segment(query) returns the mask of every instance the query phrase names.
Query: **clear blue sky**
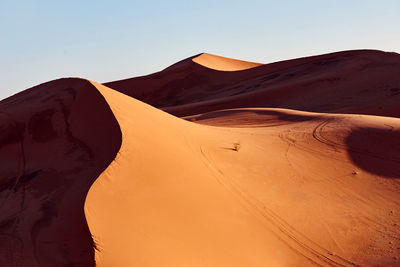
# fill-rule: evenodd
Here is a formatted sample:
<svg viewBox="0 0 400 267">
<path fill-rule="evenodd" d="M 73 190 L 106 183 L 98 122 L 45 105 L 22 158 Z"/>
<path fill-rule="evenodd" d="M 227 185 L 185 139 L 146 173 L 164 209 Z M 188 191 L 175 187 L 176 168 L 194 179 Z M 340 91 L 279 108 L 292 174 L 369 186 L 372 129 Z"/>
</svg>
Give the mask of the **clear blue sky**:
<svg viewBox="0 0 400 267">
<path fill-rule="evenodd" d="M 180 1 L 176 0 L 160 1 L 140 1 L 40 0 L 0 0 L 0 70 L 1 74 L 0 91 L 0 99 L 43 82 L 62 77 L 81 77 L 102 82 L 148 74 L 162 69 L 175 62 L 198 53 L 205 52 L 241 59 L 266 63 L 286 59 L 342 50 L 366 48 L 400 52 L 400 0 L 312 0 L 208 1 Z"/>
</svg>

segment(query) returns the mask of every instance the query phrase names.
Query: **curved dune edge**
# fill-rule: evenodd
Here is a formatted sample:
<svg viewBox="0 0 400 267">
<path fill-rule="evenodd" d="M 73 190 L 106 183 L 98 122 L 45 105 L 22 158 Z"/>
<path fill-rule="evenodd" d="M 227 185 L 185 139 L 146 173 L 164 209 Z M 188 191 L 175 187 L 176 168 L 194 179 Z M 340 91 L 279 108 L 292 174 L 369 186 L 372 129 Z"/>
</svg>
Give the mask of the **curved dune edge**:
<svg viewBox="0 0 400 267">
<path fill-rule="evenodd" d="M 217 128 L 186 122 L 99 84 L 93 83 L 108 102 L 121 128 L 122 134 L 122 146 L 116 158 L 90 188 L 85 204 L 85 215 L 97 249 L 95 254 L 97 266 L 293 266 L 317 264 L 324 265 L 393 265 L 397 263 L 400 235 L 394 223 L 400 219 L 399 198 L 398 166 L 395 148 L 383 147 L 391 159 L 385 160 L 395 172 L 387 173 L 367 169 L 365 164 L 382 163 L 378 157 L 370 157 L 371 151 L 359 151 L 360 144 L 348 141 L 350 134 L 360 129 L 380 129 L 387 132 L 387 124 L 395 132 L 400 130 L 399 119 L 366 116 L 334 115 L 278 110 L 280 125 L 269 125 L 266 119 L 265 127 L 240 129 L 228 128 Z M 355 140 L 372 141 L 361 139 L 356 136 Z"/>
<path fill-rule="evenodd" d="M 250 69 L 256 67 L 263 65 L 264 64 L 258 63 L 245 61 L 234 59 L 228 58 L 207 53 L 202 53 L 202 54 L 192 59 L 192 61 L 207 68 L 220 71 L 237 71 Z"/>
</svg>

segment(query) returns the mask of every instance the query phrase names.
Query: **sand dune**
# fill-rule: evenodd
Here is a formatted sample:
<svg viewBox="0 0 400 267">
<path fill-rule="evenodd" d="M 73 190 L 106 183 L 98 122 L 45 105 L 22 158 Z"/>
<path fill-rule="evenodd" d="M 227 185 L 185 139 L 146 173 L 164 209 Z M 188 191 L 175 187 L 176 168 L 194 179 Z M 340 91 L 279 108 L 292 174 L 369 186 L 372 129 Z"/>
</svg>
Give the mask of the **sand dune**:
<svg viewBox="0 0 400 267">
<path fill-rule="evenodd" d="M 355 50 L 297 59 L 268 64 L 246 70 L 234 72 L 224 72 L 212 70 L 194 62 L 192 58 L 187 59 L 157 73 L 142 77 L 107 83 L 105 85 L 178 116 L 186 116 L 218 110 L 233 108 L 258 107 L 286 108 L 307 111 L 318 112 L 351 113 L 400 117 L 400 71 L 400 54 L 371 50 Z"/>
<path fill-rule="evenodd" d="M 263 65 L 203 54 L 179 62 L 158 73 L 103 85 L 83 79 L 60 79 L 36 86 L 0 102 L 0 266 L 26 267 L 47 266 L 170 266 L 393 266 L 400 265 L 400 147 L 399 70 L 399 54 L 362 50 L 342 52 Z"/>
<path fill-rule="evenodd" d="M 123 138 L 121 149 L 113 163 L 102 173 L 91 188 L 85 204 L 86 217 L 97 247 L 96 262 L 99 266 L 224 266 L 295 266 L 312 264 L 345 266 L 356 265 L 396 264 L 400 234 L 397 230 L 399 189 L 400 167 L 399 147 L 393 147 L 400 139 L 400 119 L 354 115 L 331 115 L 272 109 L 241 110 L 225 112 L 233 118 L 244 112 L 248 122 L 257 122 L 253 127 L 237 128 L 217 128 L 183 121 L 108 88 L 95 84 L 108 102 L 120 125 Z M 377 137 L 385 143 L 370 145 Z M 221 122 L 226 123 L 226 116 L 217 115 Z"/>
</svg>

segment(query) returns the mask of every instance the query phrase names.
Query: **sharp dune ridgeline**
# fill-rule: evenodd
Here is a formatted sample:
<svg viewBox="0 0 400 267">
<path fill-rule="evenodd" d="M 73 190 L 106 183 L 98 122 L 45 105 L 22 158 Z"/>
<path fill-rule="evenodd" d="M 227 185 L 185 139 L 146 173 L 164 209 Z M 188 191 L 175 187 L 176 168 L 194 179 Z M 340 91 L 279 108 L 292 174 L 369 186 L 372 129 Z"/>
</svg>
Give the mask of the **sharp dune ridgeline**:
<svg viewBox="0 0 400 267">
<path fill-rule="evenodd" d="M 372 50 L 354 50 L 265 64 L 236 60 L 204 53 L 181 61 L 159 72 L 146 76 L 101 84 L 78 78 L 58 79 L 34 87 L 0 101 L 0 266 L 256 266 L 398 266 L 400 262 L 400 54 Z"/>
</svg>

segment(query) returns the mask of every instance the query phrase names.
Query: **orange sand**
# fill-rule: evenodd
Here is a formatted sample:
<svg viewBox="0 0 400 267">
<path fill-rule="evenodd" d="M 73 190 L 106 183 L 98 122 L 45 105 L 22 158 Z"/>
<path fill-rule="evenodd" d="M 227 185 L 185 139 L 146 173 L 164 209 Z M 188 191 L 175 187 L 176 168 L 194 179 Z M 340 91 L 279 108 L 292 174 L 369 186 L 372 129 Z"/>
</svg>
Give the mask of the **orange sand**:
<svg viewBox="0 0 400 267">
<path fill-rule="evenodd" d="M 399 220 L 400 173 L 398 148 L 391 145 L 399 141 L 400 119 L 357 115 L 327 115 L 278 109 L 235 110 L 221 113 L 210 124 L 226 123 L 229 116 L 230 127 L 220 128 L 186 122 L 99 84 L 93 83 L 105 97 L 121 127 L 122 135 L 122 146 L 115 160 L 99 177 L 90 189 L 85 204 L 85 214 L 97 248 L 96 255 L 96 266 L 301 266 L 314 264 L 339 266 L 364 265 L 393 265 L 398 263 L 400 233 L 396 224 Z M 377 132 L 384 143 L 372 144 Z M 235 124 L 245 114 L 247 125 Z"/>
</svg>

